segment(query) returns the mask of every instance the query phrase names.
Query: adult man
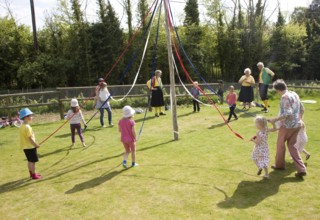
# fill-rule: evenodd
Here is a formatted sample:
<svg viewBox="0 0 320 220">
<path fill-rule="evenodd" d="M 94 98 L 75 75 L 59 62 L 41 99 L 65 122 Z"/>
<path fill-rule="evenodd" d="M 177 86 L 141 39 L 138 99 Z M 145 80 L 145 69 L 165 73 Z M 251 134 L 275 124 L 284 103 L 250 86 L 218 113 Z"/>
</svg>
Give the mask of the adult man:
<svg viewBox="0 0 320 220">
<path fill-rule="evenodd" d="M 259 91 L 262 102 L 263 100 L 264 106 L 263 110 L 266 114 L 269 110 L 267 109 L 269 108 L 268 97 L 268 89 L 269 85 L 273 78 L 275 74 L 275 73 L 268 68 L 264 67 L 264 64 L 261 62 L 260 61 L 257 65 L 258 68 L 260 72 L 259 75 Z"/>
<path fill-rule="evenodd" d="M 294 147 L 296 142 L 298 133 L 302 125 L 302 121 L 301 119 L 304 112 L 304 107 L 300 101 L 299 97 L 295 92 L 287 90 L 287 86 L 283 80 L 277 80 L 274 84 L 274 89 L 281 95 L 280 108 L 280 113 L 278 117 L 273 119 L 268 120 L 270 123 L 274 123 L 280 120 L 280 126 L 278 134 L 277 146 L 276 159 L 275 164 L 272 168 L 278 170 L 285 169 L 285 142 L 287 142 L 287 146 L 294 163 L 297 170 L 296 176 L 301 177 L 306 175 L 306 168 L 303 162 L 299 153 L 298 149 Z"/>
</svg>

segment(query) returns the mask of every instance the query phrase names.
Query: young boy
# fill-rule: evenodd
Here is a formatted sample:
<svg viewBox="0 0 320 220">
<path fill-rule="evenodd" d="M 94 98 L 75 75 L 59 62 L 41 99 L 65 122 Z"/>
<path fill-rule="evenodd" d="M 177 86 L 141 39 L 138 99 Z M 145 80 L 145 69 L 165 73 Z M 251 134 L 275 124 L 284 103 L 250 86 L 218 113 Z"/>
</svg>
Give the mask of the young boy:
<svg viewBox="0 0 320 220">
<path fill-rule="evenodd" d="M 200 111 L 200 107 L 199 102 L 195 99 L 198 99 L 200 95 L 200 92 L 198 88 L 197 89 L 198 85 L 198 82 L 196 81 L 193 82 L 193 87 L 191 89 L 191 91 L 190 91 L 194 98 L 193 99 L 193 109 L 195 113 L 197 109 L 198 113 Z"/>
<path fill-rule="evenodd" d="M 31 179 L 41 179 L 41 175 L 40 174 L 36 174 L 35 169 L 35 163 L 38 162 L 38 158 L 37 149 L 41 146 L 35 142 L 35 136 L 32 129 L 30 125 L 30 123 L 32 120 L 32 115 L 34 115 L 34 113 L 30 111 L 31 110 L 27 108 L 20 110 L 20 119 L 24 121 L 23 122 L 20 127 L 19 129 L 20 137 L 20 148 L 23 149 L 25 154 L 28 161 L 28 167 Z"/>
</svg>

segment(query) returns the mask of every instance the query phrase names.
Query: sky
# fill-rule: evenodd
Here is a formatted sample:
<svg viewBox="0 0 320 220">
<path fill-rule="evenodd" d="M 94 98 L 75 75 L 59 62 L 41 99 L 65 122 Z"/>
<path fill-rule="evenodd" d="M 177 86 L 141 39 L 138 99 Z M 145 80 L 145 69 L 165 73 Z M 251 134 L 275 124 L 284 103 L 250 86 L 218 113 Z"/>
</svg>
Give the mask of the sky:
<svg viewBox="0 0 320 220">
<path fill-rule="evenodd" d="M 30 0 L 0 0 L 0 17 L 4 17 L 8 14 L 7 10 L 6 3 L 7 2 L 14 16 L 19 24 L 23 24 L 31 26 Z M 293 13 L 294 8 L 299 6 L 306 7 L 313 1 L 311 0 L 268 0 L 267 15 L 271 21 L 275 21 L 278 13 L 273 11 L 277 6 L 279 1 L 281 10 L 287 17 L 292 11 Z M 45 23 L 45 16 L 52 13 L 57 7 L 59 0 L 34 0 L 36 17 L 37 28 L 40 29 L 44 27 Z M 92 22 L 97 20 L 96 11 L 97 11 L 96 4 L 96 0 L 80 0 L 83 10 L 86 5 L 86 17 L 88 21 Z M 183 11 L 186 0 L 171 0 L 171 4 L 176 23 L 181 23 L 184 18 L 184 11 Z M 124 11 L 121 2 L 124 0 L 109 0 L 115 9 L 121 22 L 122 27 L 126 28 L 126 19 Z M 198 0 L 199 4 L 200 18 L 202 22 L 207 21 L 206 17 L 205 4 L 205 0 Z M 221 0 L 222 5 L 228 10 L 232 10 L 232 4 L 230 0 Z M 136 15 L 136 7 L 138 0 L 132 0 L 133 10 L 133 14 Z M 241 0 L 241 2 L 248 1 L 246 0 Z M 137 25 L 137 22 L 134 23 Z M 147 1 L 151 2 L 150 0 Z"/>
</svg>

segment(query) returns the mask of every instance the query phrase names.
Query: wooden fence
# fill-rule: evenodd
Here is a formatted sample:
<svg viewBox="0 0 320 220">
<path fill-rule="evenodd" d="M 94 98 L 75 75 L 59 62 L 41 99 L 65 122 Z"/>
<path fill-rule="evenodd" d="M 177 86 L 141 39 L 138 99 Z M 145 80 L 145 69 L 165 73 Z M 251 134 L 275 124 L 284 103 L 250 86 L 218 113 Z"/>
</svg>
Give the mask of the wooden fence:
<svg viewBox="0 0 320 220">
<path fill-rule="evenodd" d="M 0 95 L 0 110 L 2 110 L 9 114 L 10 110 L 15 109 L 19 109 L 27 107 L 54 106 L 58 106 L 61 118 L 63 120 L 64 112 L 64 103 L 69 102 L 71 98 L 77 97 L 79 101 L 89 100 L 93 100 L 95 95 L 94 92 L 96 87 L 92 86 L 87 87 L 60 87 L 56 88 L 52 91 L 35 92 L 31 92 L 10 94 L 6 94 Z M 107 86 L 113 95 L 115 99 L 121 98 L 128 92 L 131 87 L 130 85 L 118 85 L 114 86 Z M 148 90 L 145 84 L 137 84 L 134 88 L 131 94 L 126 97 L 130 98 L 140 98 L 147 97 Z M 216 92 L 220 88 L 224 90 L 233 83 L 222 84 L 220 83 L 210 83 L 209 85 L 216 89 Z M 320 90 L 320 87 L 306 86 L 297 86 L 289 85 L 288 88 Z M 186 93 L 182 87 L 182 85 L 176 85 L 177 92 L 176 97 L 185 97 Z M 169 97 L 169 85 L 164 85 L 165 97 Z M 198 84 L 201 88 L 205 89 L 207 87 L 203 84 Z M 193 86 L 190 84 L 186 84 L 187 88 L 189 89 Z M 256 89 L 256 99 L 260 98 Z M 239 86 L 237 82 L 232 84 L 238 86 Z M 211 95 L 215 95 L 209 91 L 208 94 Z M 34 100 L 38 100 L 35 104 Z"/>
</svg>

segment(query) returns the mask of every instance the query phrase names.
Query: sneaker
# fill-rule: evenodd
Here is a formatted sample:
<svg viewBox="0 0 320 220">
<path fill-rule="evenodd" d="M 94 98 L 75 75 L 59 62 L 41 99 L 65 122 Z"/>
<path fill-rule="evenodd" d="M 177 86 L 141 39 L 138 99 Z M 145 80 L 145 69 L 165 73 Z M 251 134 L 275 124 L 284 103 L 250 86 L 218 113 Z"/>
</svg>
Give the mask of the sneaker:
<svg viewBox="0 0 320 220">
<path fill-rule="evenodd" d="M 309 154 L 307 155 L 306 156 L 305 160 L 307 160 L 312 156 Z"/>
<path fill-rule="evenodd" d="M 262 177 L 265 179 L 269 179 L 269 175 L 266 175 L 266 174 Z"/>
<path fill-rule="evenodd" d="M 159 115 L 157 114 L 155 114 L 155 117 L 159 117 Z"/>
<path fill-rule="evenodd" d="M 127 166 L 126 161 L 123 161 L 122 164 L 123 168 L 127 169 Z"/>
<path fill-rule="evenodd" d="M 132 163 L 132 167 L 134 167 L 138 166 L 140 165 L 134 162 Z"/>
<path fill-rule="evenodd" d="M 39 174 L 33 174 L 32 177 L 32 179 L 41 179 L 43 177 Z"/>
<path fill-rule="evenodd" d="M 307 175 L 307 173 L 305 172 L 299 172 L 295 173 L 295 176 L 298 177 L 302 177 Z"/>
<path fill-rule="evenodd" d="M 238 117 L 236 117 L 235 120 L 238 120 Z"/>
<path fill-rule="evenodd" d="M 167 114 L 163 113 L 165 112 L 161 112 L 160 115 L 162 115 L 162 116 Z"/>
<path fill-rule="evenodd" d="M 267 109 L 268 108 L 264 108 L 260 111 L 266 111 Z"/>
<path fill-rule="evenodd" d="M 274 165 L 272 165 L 271 168 L 275 170 L 281 170 L 282 171 L 286 169 L 284 168 L 279 168 Z"/>
<path fill-rule="evenodd" d="M 115 125 L 111 122 L 110 124 L 109 122 L 109 126 L 112 127 Z"/>
<path fill-rule="evenodd" d="M 229 121 L 231 120 L 226 120 L 227 123 L 231 122 Z"/>
<path fill-rule="evenodd" d="M 262 169 L 259 169 L 257 173 L 257 175 L 261 175 L 262 171 Z"/>
<path fill-rule="evenodd" d="M 269 111 L 267 108 L 264 112 L 264 113 L 268 113 Z"/>
<path fill-rule="evenodd" d="M 106 125 L 102 125 L 103 129 L 104 128 L 108 127 Z"/>
<path fill-rule="evenodd" d="M 87 147 L 87 146 L 84 142 L 82 143 L 83 147 Z"/>
</svg>

